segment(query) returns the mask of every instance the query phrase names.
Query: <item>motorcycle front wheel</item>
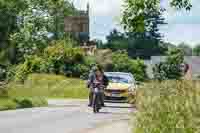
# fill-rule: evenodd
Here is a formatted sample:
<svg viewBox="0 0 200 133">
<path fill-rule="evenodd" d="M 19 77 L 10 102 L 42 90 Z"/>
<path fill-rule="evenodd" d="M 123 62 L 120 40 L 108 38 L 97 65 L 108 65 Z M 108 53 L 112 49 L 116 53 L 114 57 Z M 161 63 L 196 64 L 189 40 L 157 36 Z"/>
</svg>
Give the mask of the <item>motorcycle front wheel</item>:
<svg viewBox="0 0 200 133">
<path fill-rule="evenodd" d="M 97 94 L 94 94 L 93 101 L 93 111 L 94 113 L 98 113 L 100 109 L 99 104 L 99 99 Z"/>
</svg>

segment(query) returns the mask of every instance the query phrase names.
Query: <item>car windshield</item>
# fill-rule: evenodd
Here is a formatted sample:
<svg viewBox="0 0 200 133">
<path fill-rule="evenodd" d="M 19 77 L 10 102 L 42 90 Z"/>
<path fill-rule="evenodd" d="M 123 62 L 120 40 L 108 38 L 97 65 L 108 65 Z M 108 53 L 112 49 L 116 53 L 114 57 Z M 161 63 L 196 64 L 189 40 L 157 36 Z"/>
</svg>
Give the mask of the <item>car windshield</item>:
<svg viewBox="0 0 200 133">
<path fill-rule="evenodd" d="M 129 79 L 124 77 L 114 76 L 108 76 L 109 81 L 113 83 L 129 83 L 132 81 Z"/>
</svg>

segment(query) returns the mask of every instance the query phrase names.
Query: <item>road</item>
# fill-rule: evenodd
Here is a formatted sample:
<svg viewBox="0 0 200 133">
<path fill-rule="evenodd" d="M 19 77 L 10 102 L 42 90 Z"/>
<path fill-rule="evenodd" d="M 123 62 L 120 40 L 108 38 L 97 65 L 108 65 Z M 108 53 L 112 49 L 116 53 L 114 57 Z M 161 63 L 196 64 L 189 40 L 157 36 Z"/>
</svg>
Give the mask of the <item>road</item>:
<svg viewBox="0 0 200 133">
<path fill-rule="evenodd" d="M 130 114 L 134 109 L 127 104 L 107 103 L 106 104 L 107 107 L 103 108 L 99 114 L 93 114 L 92 109 L 87 107 L 87 101 L 83 100 L 49 100 L 49 107 L 26 109 L 7 111 L 0 112 L 0 132 L 3 133 L 106 133 L 110 132 L 121 133 L 130 133 L 130 128 L 129 124 Z"/>
</svg>

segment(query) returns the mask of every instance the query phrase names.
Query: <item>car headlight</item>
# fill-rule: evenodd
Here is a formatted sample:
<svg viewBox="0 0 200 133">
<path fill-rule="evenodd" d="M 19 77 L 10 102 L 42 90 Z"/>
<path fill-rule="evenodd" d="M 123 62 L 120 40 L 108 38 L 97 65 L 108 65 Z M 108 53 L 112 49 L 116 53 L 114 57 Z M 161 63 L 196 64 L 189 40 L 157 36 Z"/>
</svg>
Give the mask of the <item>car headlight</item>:
<svg viewBox="0 0 200 133">
<path fill-rule="evenodd" d="M 134 86 L 130 86 L 128 89 L 129 92 L 133 92 L 135 89 L 135 87 Z"/>
</svg>

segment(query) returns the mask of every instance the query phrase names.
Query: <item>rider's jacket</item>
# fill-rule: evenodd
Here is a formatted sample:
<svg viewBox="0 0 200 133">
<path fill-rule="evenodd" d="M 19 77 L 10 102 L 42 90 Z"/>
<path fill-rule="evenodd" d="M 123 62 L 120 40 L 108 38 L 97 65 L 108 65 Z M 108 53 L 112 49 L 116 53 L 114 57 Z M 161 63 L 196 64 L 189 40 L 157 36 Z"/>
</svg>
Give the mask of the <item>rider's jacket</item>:
<svg viewBox="0 0 200 133">
<path fill-rule="evenodd" d="M 94 83 L 98 81 L 99 82 L 106 87 L 107 87 L 109 82 L 107 77 L 104 75 L 103 76 L 102 80 L 100 80 L 96 77 L 95 73 L 91 74 L 90 73 L 87 84 L 88 88 L 91 88 L 92 87 Z"/>
</svg>

